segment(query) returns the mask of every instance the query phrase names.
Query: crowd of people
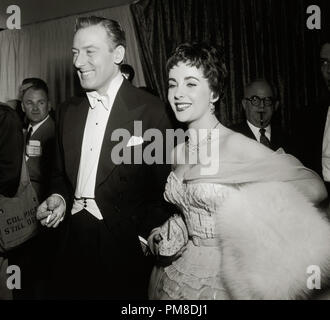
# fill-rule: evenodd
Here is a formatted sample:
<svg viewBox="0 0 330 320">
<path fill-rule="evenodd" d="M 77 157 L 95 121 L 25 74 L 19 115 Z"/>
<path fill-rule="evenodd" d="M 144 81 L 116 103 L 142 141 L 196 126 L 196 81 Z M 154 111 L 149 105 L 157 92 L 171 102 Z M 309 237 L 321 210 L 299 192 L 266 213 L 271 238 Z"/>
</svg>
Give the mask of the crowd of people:
<svg viewBox="0 0 330 320">
<path fill-rule="evenodd" d="M 123 148 L 135 155 L 153 144 L 142 139 L 148 129 L 158 129 L 163 139 L 162 151 L 166 148 L 166 131 L 173 128 L 167 108 L 159 98 L 131 84 L 135 72 L 132 67 L 123 63 L 126 46 L 125 34 L 118 22 L 100 17 L 91 16 L 77 18 L 72 49 L 73 63 L 85 95 L 71 98 L 53 111 L 49 102 L 47 84 L 39 78 L 26 78 L 21 85 L 20 99 L 10 106 L 0 105 L 0 195 L 10 198 L 15 196 L 20 181 L 22 162 L 26 164 L 30 179 L 40 204 L 36 213 L 40 229 L 37 235 L 10 251 L 0 250 L 0 299 L 201 299 L 213 300 L 236 299 L 287 299 L 316 298 L 321 292 L 306 286 L 308 266 L 317 265 L 322 272 L 322 288 L 326 291 L 330 273 L 330 223 L 328 219 L 328 183 L 330 179 L 330 148 L 329 99 L 300 119 L 291 137 L 272 121 L 279 106 L 279 97 L 275 86 L 267 79 L 254 79 L 245 87 L 242 105 L 246 118 L 244 122 L 226 128 L 216 116 L 216 105 L 224 95 L 228 71 L 223 52 L 214 46 L 203 43 L 183 43 L 176 48 L 167 61 L 168 101 L 177 120 L 187 128 L 187 139 L 172 150 L 170 163 L 163 163 L 114 164 L 111 154 L 118 143 L 112 137 L 116 129 L 125 129 L 132 135 Z M 326 88 L 330 94 L 330 39 L 320 49 L 321 72 Z M 11 292 L 6 286 L 6 265 L 17 264 L 22 271 L 22 287 Z M 310 128 L 306 139 L 306 123 L 311 123 L 311 113 L 315 116 L 315 128 Z M 210 160 L 218 165 L 216 172 L 208 170 L 206 163 Z M 143 124 L 138 135 L 134 130 L 136 120 Z M 294 135 L 300 136 L 299 143 L 295 143 Z"/>
</svg>

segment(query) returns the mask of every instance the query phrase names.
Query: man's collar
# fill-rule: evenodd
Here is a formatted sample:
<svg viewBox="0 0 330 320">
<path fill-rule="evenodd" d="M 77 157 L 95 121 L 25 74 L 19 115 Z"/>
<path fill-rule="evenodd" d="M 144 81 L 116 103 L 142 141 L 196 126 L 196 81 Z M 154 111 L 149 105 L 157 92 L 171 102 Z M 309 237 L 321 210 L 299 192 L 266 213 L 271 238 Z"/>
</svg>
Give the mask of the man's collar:
<svg viewBox="0 0 330 320">
<path fill-rule="evenodd" d="M 259 134 L 260 128 L 255 126 L 247 120 L 246 120 L 248 125 L 252 131 L 252 132 L 256 133 L 254 132 L 258 132 Z M 271 131 L 271 125 L 269 124 L 268 126 L 264 128 L 266 133 L 269 133 L 270 135 Z"/>
<path fill-rule="evenodd" d="M 90 106 L 93 110 L 95 107 L 95 102 L 97 101 L 101 101 L 105 108 L 108 110 L 108 107 L 109 97 L 112 97 L 114 93 L 116 94 L 123 81 L 123 77 L 121 73 L 119 71 L 118 74 L 112 79 L 110 83 L 106 94 L 105 95 L 101 95 L 96 91 L 94 91 L 86 92 L 88 98 L 90 103 Z"/>
<path fill-rule="evenodd" d="M 34 125 L 29 124 L 27 131 L 28 130 L 32 127 L 33 131 L 32 131 L 33 133 L 36 132 L 36 131 L 42 124 L 48 120 L 49 116 L 49 114 L 48 114 L 45 119 L 38 123 Z"/>
</svg>

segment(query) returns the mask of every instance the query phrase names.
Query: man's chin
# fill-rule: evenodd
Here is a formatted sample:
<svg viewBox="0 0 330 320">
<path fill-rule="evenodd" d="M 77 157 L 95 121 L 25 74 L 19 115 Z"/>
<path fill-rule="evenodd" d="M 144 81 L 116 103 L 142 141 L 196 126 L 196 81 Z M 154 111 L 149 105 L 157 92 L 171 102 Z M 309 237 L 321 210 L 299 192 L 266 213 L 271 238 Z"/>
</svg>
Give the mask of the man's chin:
<svg viewBox="0 0 330 320">
<path fill-rule="evenodd" d="M 81 87 L 86 91 L 93 91 L 95 90 L 93 84 L 85 82 L 86 81 L 80 81 Z"/>
<path fill-rule="evenodd" d="M 254 124 L 255 127 L 260 128 L 266 128 L 269 124 L 269 122 L 264 122 L 261 126 L 261 123 L 258 123 Z"/>
<path fill-rule="evenodd" d="M 34 125 L 39 123 L 45 119 L 46 118 L 32 118 L 34 119 L 30 119 L 31 124 Z"/>
</svg>

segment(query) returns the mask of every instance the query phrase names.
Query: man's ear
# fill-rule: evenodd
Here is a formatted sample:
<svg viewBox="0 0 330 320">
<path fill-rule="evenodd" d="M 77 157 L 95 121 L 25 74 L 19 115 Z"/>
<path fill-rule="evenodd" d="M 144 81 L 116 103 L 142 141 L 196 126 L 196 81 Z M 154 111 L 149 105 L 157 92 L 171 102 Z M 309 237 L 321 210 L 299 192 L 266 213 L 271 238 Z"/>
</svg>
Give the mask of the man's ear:
<svg viewBox="0 0 330 320">
<path fill-rule="evenodd" d="M 117 46 L 114 50 L 114 62 L 119 65 L 123 60 L 125 55 L 125 48 L 121 45 Z"/>
<path fill-rule="evenodd" d="M 279 101 L 277 100 L 276 100 L 274 108 L 274 112 L 276 112 L 278 109 L 279 105 Z"/>
<path fill-rule="evenodd" d="M 23 112 L 26 113 L 25 106 L 24 107 L 24 103 L 22 100 L 21 105 L 21 107 Z"/>
</svg>

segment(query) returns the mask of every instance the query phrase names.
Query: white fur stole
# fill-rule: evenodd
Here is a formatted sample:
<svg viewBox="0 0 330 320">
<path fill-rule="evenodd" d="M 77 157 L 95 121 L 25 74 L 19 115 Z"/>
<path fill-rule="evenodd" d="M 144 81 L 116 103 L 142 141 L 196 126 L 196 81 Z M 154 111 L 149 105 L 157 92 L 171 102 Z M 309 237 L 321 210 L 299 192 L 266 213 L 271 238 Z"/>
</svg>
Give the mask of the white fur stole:
<svg viewBox="0 0 330 320">
<path fill-rule="evenodd" d="M 287 183 L 279 182 L 267 182 L 247 185 L 232 193 L 224 203 L 217 222 L 217 226 L 221 241 L 222 257 L 222 265 L 221 269 L 223 280 L 233 299 L 291 299 L 304 298 L 312 293 L 307 284 L 307 280 L 311 275 L 308 271 L 308 266 L 317 265 L 321 271 L 321 285 L 325 285 L 330 273 L 330 225 L 326 217 L 300 194 L 294 187 Z"/>
</svg>

